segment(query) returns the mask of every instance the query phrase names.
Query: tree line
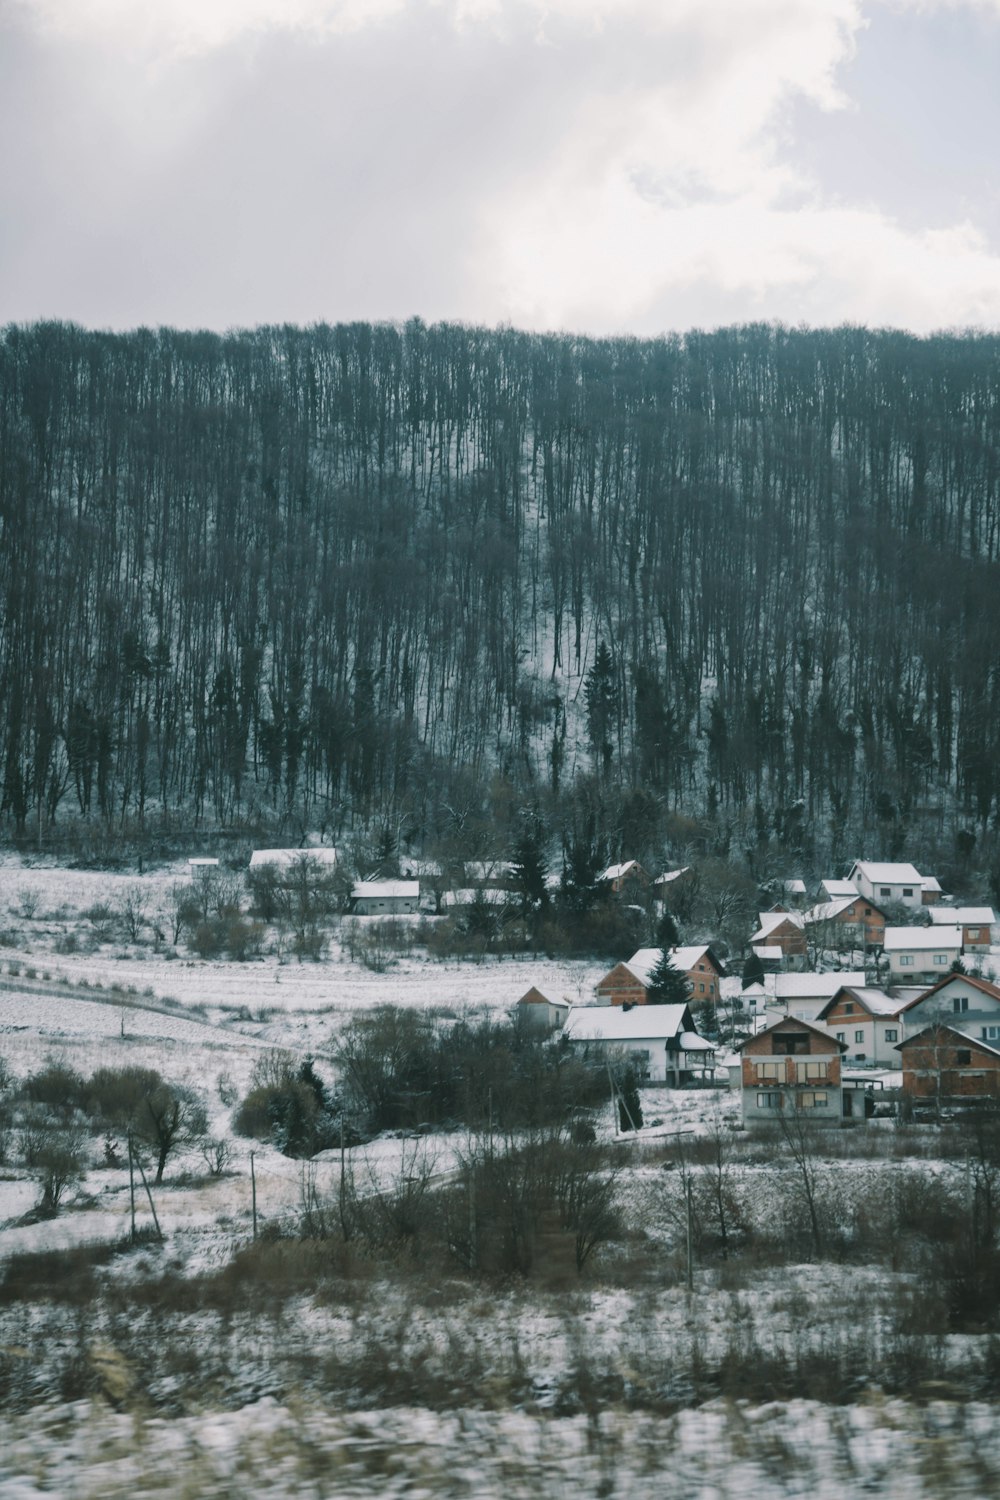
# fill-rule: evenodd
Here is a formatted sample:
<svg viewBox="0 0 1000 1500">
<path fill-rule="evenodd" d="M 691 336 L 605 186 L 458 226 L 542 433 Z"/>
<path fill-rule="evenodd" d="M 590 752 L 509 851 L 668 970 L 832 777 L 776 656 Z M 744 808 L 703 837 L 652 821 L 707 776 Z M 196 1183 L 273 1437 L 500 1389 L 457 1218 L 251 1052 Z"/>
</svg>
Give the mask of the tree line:
<svg viewBox="0 0 1000 1500">
<path fill-rule="evenodd" d="M 470 800 L 561 798 L 653 798 L 659 808 L 712 816 L 755 806 L 768 834 L 794 845 L 796 820 L 822 818 L 834 856 L 849 857 L 855 831 L 878 828 L 882 849 L 901 848 L 913 809 L 936 800 L 956 822 L 987 824 L 1000 796 L 998 525 L 1000 339 L 992 335 L 915 336 L 854 328 L 799 332 L 764 324 L 648 340 L 544 336 L 418 322 L 263 328 L 220 336 L 163 329 L 111 335 L 56 323 L 9 327 L 0 336 L 0 811 L 16 834 L 42 833 L 63 815 L 140 828 L 153 813 L 222 827 L 259 816 L 337 829 L 346 817 L 379 818 L 417 839 L 461 826 Z"/>
</svg>

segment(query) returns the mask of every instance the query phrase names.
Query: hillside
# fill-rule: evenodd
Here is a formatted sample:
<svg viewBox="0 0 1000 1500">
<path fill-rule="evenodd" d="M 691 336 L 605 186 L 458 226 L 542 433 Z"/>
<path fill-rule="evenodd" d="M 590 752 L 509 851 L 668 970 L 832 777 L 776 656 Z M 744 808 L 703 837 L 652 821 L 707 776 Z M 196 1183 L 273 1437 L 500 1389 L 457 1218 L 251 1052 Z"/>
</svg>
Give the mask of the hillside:
<svg viewBox="0 0 1000 1500">
<path fill-rule="evenodd" d="M 59 324 L 7 328 L 0 340 L 0 720 L 3 814 L 13 833 L 38 837 L 66 818 L 142 828 L 152 814 L 219 826 L 264 818 L 339 832 L 346 819 L 382 820 L 415 845 L 451 837 L 482 845 L 503 806 L 549 797 L 563 830 L 577 822 L 581 793 L 611 843 L 622 844 L 622 800 L 639 795 L 638 824 L 659 831 L 669 810 L 709 817 L 755 808 L 758 832 L 795 848 L 804 813 L 825 855 L 846 858 L 877 838 L 882 853 L 909 849 L 931 813 L 939 830 L 984 826 L 997 805 L 1000 692 L 996 683 L 1000 339 L 987 335 L 916 337 L 851 328 L 812 332 L 753 326 L 644 342 L 531 335 L 415 323 L 260 329 L 223 336 L 144 330 L 116 336 Z"/>
</svg>

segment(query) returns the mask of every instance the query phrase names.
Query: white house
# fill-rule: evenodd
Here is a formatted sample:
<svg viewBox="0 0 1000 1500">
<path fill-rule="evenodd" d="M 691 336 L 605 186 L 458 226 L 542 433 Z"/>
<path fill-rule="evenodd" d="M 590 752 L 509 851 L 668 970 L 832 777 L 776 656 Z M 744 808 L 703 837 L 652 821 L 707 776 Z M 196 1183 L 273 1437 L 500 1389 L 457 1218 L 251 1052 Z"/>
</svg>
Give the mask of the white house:
<svg viewBox="0 0 1000 1500">
<path fill-rule="evenodd" d="M 859 893 L 877 904 L 896 903 L 919 909 L 924 905 L 923 888 L 924 879 L 912 864 L 863 861 L 855 861 L 847 879 L 856 884 Z"/>
<path fill-rule="evenodd" d="M 644 1005 L 625 1006 L 572 1006 L 566 1019 L 562 1034 L 577 1053 L 583 1057 L 605 1059 L 624 1058 L 636 1065 L 644 1082 L 661 1083 L 677 1086 L 714 1071 L 715 1051 L 713 1045 L 698 1035 L 688 1005 Z"/>
<path fill-rule="evenodd" d="M 886 927 L 883 942 L 883 950 L 889 962 L 891 982 L 904 984 L 925 979 L 930 983 L 945 975 L 962 953 L 962 929 L 956 925 L 932 925 L 917 927 Z"/>
<path fill-rule="evenodd" d="M 543 993 L 536 987 L 532 986 L 517 1002 L 515 1013 L 524 1023 L 534 1031 L 551 1032 L 562 1029 L 571 1008 L 571 1003 L 563 999 L 553 999 Z"/>
<path fill-rule="evenodd" d="M 949 974 L 906 1006 L 903 1012 L 905 1039 L 911 1038 L 928 1026 L 945 1022 L 977 1039 L 995 1045 L 1000 1044 L 1000 988 L 990 982 L 970 975 Z"/>
<path fill-rule="evenodd" d="M 774 993 L 766 1008 L 766 1018 L 769 1025 L 787 1016 L 815 1024 L 820 1012 L 842 986 L 863 987 L 865 983 L 865 974 L 859 971 L 846 972 L 778 974 L 773 979 Z"/>
<path fill-rule="evenodd" d="M 399 915 L 416 913 L 419 907 L 420 891 L 419 881 L 390 880 L 358 882 L 353 888 L 351 894 L 352 909 L 356 915 L 368 916 L 375 915 Z"/>
<path fill-rule="evenodd" d="M 823 1024 L 846 1049 L 844 1059 L 846 1063 L 897 1068 L 899 1064 L 898 1045 L 903 1040 L 904 1028 L 903 1014 L 909 1002 L 899 997 L 892 998 L 877 987 L 842 986 L 818 1014 L 816 1024 Z"/>
<path fill-rule="evenodd" d="M 820 902 L 838 900 L 856 896 L 860 894 L 857 886 L 853 880 L 839 879 L 824 879 L 820 886 L 819 898 Z"/>
</svg>

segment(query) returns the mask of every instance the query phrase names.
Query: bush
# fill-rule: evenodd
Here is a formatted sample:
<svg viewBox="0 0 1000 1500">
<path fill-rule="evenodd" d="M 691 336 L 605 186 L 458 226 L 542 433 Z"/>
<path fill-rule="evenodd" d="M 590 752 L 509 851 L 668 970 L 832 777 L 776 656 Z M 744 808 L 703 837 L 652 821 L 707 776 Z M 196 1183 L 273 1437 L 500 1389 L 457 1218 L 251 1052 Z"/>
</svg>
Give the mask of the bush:
<svg viewBox="0 0 1000 1500">
<path fill-rule="evenodd" d="M 46 1106 L 65 1115 L 84 1106 L 86 1087 L 82 1076 L 66 1064 L 53 1059 L 37 1072 L 29 1076 L 22 1084 L 20 1094 L 23 1099 Z"/>
</svg>

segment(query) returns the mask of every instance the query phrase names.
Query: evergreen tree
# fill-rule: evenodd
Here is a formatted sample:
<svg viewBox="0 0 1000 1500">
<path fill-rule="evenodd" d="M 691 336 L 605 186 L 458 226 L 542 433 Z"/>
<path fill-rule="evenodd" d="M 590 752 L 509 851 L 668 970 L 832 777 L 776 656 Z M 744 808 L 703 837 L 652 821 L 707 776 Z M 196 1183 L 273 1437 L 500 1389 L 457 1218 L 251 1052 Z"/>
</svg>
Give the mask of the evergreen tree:
<svg viewBox="0 0 1000 1500">
<path fill-rule="evenodd" d="M 630 1065 L 625 1067 L 618 1080 L 618 1102 L 620 1130 L 624 1132 L 641 1129 L 643 1124 L 643 1118 L 636 1070 Z"/>
<path fill-rule="evenodd" d="M 744 990 L 752 985 L 762 983 L 765 975 L 764 964 L 756 952 L 752 952 L 744 967 L 742 985 Z"/>
<path fill-rule="evenodd" d="M 670 910 L 665 908 L 657 926 L 657 945 L 664 950 L 671 949 L 679 945 L 680 938 L 676 921 Z"/>
<path fill-rule="evenodd" d="M 540 819 L 532 815 L 523 820 L 514 848 L 511 863 L 511 880 L 521 915 L 527 917 L 536 916 L 548 907 L 549 899 L 544 829 Z"/>
<path fill-rule="evenodd" d="M 669 950 L 663 949 L 650 977 L 647 989 L 647 1004 L 687 1004 L 690 998 L 690 987 L 686 976 L 675 967 L 671 959 Z"/>
<path fill-rule="evenodd" d="M 588 733 L 598 769 L 605 774 L 609 771 L 614 752 L 614 735 L 618 726 L 620 707 L 613 657 L 605 642 L 601 641 L 598 646 L 593 664 L 587 676 L 584 689 L 587 711 Z"/>
</svg>

